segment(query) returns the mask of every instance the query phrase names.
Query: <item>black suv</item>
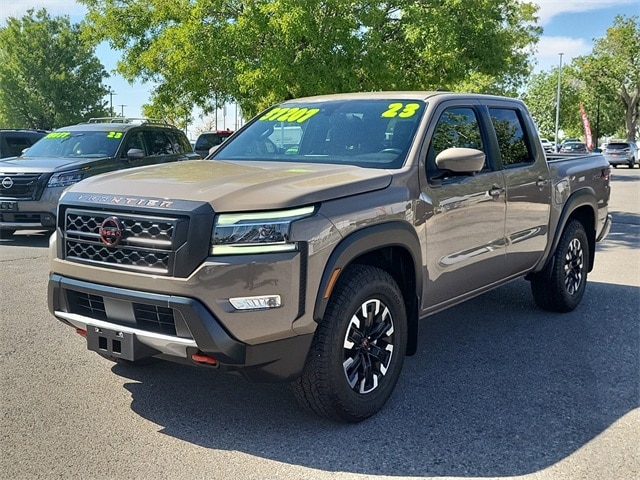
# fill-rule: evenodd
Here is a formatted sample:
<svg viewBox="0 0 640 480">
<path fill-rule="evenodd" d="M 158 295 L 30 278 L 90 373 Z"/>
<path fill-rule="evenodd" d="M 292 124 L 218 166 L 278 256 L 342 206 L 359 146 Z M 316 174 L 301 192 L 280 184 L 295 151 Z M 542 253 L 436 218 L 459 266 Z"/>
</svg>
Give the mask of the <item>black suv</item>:
<svg viewBox="0 0 640 480">
<path fill-rule="evenodd" d="M 206 158 L 209 154 L 212 147 L 222 144 L 226 139 L 232 135 L 233 131 L 229 130 L 218 130 L 214 132 L 205 132 L 199 135 L 198 139 L 196 141 L 194 149 L 202 158 Z"/>
<path fill-rule="evenodd" d="M 92 119 L 86 123 L 61 128 L 47 134 L 21 156 L 0 161 L 0 234 L 7 237 L 17 230 L 54 230 L 57 205 L 60 197 L 65 188 L 85 178 L 107 172 L 153 164 L 196 159 L 200 158 L 193 150 L 184 132 L 164 122 L 145 119 L 130 119 L 119 117 Z"/>
<path fill-rule="evenodd" d="M 36 142 L 46 135 L 48 132 L 41 130 L 17 129 L 0 129 L 0 158 L 19 156 L 25 148 L 29 148 Z"/>
</svg>

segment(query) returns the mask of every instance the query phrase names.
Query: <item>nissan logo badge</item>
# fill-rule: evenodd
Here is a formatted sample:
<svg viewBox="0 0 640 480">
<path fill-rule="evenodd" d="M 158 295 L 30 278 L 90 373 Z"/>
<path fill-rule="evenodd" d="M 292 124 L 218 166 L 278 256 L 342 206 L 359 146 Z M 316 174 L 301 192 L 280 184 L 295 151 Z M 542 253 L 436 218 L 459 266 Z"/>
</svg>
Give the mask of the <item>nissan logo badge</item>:
<svg viewBox="0 0 640 480">
<path fill-rule="evenodd" d="M 121 241 L 123 237 L 124 229 L 120 220 L 114 216 L 110 216 L 103 221 L 99 229 L 99 233 L 102 243 L 110 247 L 117 246 Z"/>
<path fill-rule="evenodd" d="M 6 177 L 4 178 L 3 178 L 1 183 L 2 187 L 6 189 L 10 189 L 13 187 L 14 183 L 11 177 Z"/>
</svg>

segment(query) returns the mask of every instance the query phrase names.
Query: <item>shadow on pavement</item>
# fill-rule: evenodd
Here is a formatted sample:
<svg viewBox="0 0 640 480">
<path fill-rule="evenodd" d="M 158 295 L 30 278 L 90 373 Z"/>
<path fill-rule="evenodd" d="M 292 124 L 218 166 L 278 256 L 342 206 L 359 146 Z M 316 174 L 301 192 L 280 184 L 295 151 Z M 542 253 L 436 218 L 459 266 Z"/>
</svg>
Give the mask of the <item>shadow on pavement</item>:
<svg viewBox="0 0 640 480">
<path fill-rule="evenodd" d="M 114 365 L 113 371 L 128 380 L 123 385 L 132 393 L 132 410 L 162 427 L 163 433 L 206 448 L 237 451 L 272 460 L 327 471 L 400 476 L 516 476 L 538 471 L 563 460 L 638 405 L 639 352 L 638 313 L 640 305 L 640 288 L 590 282 L 583 304 L 575 311 L 568 314 L 545 313 L 534 306 L 527 283 L 519 280 L 430 318 L 421 324 L 419 353 L 407 359 L 397 388 L 389 404 L 376 416 L 358 425 L 335 424 L 300 411 L 285 386 L 251 384 L 238 377 L 167 363 L 137 369 Z"/>
</svg>

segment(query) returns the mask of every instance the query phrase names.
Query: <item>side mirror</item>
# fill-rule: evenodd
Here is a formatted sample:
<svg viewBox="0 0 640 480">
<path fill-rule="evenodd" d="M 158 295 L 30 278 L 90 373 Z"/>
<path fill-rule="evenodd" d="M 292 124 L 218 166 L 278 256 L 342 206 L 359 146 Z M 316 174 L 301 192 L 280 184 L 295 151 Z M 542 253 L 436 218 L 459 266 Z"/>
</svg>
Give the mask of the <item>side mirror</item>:
<svg viewBox="0 0 640 480">
<path fill-rule="evenodd" d="M 436 166 L 440 169 L 456 173 L 474 174 L 482 170 L 486 157 L 485 153 L 479 150 L 470 148 L 460 148 L 456 147 L 447 149 L 438 154 L 435 160 Z"/>
<path fill-rule="evenodd" d="M 127 151 L 127 158 L 134 159 L 144 158 L 145 154 L 143 150 L 141 149 L 132 148 Z"/>
</svg>

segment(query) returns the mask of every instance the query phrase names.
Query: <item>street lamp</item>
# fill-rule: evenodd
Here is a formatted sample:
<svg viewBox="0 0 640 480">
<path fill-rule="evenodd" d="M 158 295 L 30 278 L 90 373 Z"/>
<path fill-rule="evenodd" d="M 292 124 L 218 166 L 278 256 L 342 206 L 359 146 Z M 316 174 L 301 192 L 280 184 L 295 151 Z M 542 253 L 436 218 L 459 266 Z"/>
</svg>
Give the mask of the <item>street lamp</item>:
<svg viewBox="0 0 640 480">
<path fill-rule="evenodd" d="M 113 96 L 117 94 L 110 89 L 109 91 L 110 99 L 110 114 L 113 118 L 114 115 L 113 104 Z"/>
<path fill-rule="evenodd" d="M 559 149 L 558 141 L 559 119 L 560 105 L 561 83 L 562 59 L 563 53 L 559 53 L 559 62 L 558 79 L 557 90 L 556 109 L 555 132 L 555 149 L 557 153 Z"/>
</svg>

